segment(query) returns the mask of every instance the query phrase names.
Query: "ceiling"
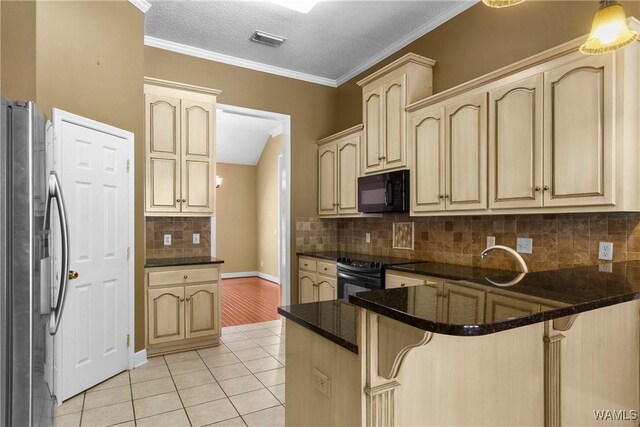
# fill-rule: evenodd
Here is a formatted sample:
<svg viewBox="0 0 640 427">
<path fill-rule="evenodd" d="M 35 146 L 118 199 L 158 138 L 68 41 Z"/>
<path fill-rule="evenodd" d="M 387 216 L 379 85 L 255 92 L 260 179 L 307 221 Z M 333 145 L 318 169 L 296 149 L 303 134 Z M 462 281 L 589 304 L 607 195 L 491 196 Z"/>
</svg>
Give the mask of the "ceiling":
<svg viewBox="0 0 640 427">
<path fill-rule="evenodd" d="M 217 110 L 216 137 L 216 162 L 249 165 L 256 165 L 271 134 L 275 136 L 282 132 L 281 121 L 272 120 Z"/>
<path fill-rule="evenodd" d="M 336 86 L 358 74 L 474 4 L 477 0 L 352 1 L 322 0 L 306 15 L 267 1 L 217 0 L 200 1 L 186 0 L 151 0 L 151 6 L 146 16 L 145 39 L 146 44 L 273 73 L 332 86 Z M 255 29 L 285 37 L 287 41 L 278 49 L 248 41 Z"/>
</svg>

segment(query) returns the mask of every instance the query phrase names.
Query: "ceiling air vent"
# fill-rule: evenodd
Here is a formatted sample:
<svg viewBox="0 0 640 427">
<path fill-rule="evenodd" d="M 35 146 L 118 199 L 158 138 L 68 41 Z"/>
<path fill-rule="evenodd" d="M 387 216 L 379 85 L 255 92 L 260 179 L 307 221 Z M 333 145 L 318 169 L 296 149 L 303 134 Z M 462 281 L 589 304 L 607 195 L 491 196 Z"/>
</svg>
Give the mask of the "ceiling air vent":
<svg viewBox="0 0 640 427">
<path fill-rule="evenodd" d="M 283 37 L 277 36 L 260 31 L 255 31 L 250 38 L 251 41 L 259 43 L 273 47 L 279 47 L 287 40 Z"/>
</svg>

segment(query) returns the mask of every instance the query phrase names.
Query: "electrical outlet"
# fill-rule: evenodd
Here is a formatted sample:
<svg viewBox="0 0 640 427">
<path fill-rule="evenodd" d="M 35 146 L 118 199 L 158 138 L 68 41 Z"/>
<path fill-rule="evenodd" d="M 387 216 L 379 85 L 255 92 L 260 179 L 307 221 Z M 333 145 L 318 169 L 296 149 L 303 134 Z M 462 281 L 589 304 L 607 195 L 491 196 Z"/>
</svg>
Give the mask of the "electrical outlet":
<svg viewBox="0 0 640 427">
<path fill-rule="evenodd" d="M 527 254 L 532 254 L 532 249 L 533 247 L 531 238 L 517 238 L 517 242 L 516 247 L 517 252 Z"/>
<path fill-rule="evenodd" d="M 601 260 L 607 260 L 611 261 L 613 256 L 613 243 L 611 242 L 599 242 L 599 250 L 598 254 L 599 254 L 598 258 Z"/>
<path fill-rule="evenodd" d="M 331 379 L 325 374 L 318 370 L 314 368 L 314 388 L 324 395 L 328 398 L 330 398 L 331 392 Z"/>
<path fill-rule="evenodd" d="M 612 273 L 612 263 L 608 262 L 607 263 L 603 263 L 598 265 L 598 268 L 599 272 L 610 273 Z"/>
<path fill-rule="evenodd" d="M 496 243 L 495 236 L 487 236 L 486 241 L 486 246 L 487 248 L 493 246 L 495 246 Z"/>
<path fill-rule="evenodd" d="M 371 243 L 371 233 L 367 232 L 365 235 L 365 239 L 366 243 Z"/>
<path fill-rule="evenodd" d="M 170 246 L 172 243 L 172 236 L 169 234 L 165 234 L 164 237 L 164 245 L 166 246 Z"/>
<path fill-rule="evenodd" d="M 200 234 L 198 233 L 193 233 L 192 238 L 192 243 L 195 244 L 200 244 Z"/>
</svg>

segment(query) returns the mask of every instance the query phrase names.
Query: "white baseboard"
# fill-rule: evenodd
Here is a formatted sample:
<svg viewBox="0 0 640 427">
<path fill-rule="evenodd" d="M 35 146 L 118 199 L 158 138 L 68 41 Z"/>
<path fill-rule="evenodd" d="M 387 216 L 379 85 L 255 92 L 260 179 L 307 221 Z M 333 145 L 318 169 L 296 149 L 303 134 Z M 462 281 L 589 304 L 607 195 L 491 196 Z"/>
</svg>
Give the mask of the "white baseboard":
<svg viewBox="0 0 640 427">
<path fill-rule="evenodd" d="M 147 363 L 147 353 L 146 349 L 144 349 L 135 353 L 134 354 L 134 368 L 136 368 Z"/>
<path fill-rule="evenodd" d="M 222 273 L 221 277 L 224 279 L 238 278 L 247 277 L 259 277 L 266 280 L 279 284 L 279 278 L 275 276 L 268 275 L 268 274 L 257 271 L 248 271 L 244 272 Z"/>
</svg>

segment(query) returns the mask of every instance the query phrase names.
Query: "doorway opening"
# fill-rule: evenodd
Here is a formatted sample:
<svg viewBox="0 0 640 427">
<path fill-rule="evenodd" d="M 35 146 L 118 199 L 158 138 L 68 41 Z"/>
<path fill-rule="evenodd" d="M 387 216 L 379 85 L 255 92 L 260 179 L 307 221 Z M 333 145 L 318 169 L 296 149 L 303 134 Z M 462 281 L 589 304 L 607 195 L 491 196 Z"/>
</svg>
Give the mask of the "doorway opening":
<svg viewBox="0 0 640 427">
<path fill-rule="evenodd" d="M 290 255 L 290 155 L 291 151 L 290 130 L 290 116 L 248 108 L 219 104 L 217 108 L 217 152 L 216 156 L 217 178 L 216 216 L 212 218 L 211 231 L 211 254 L 225 260 L 222 270 L 222 326 L 226 327 L 278 320 L 277 307 L 290 301 L 289 259 Z"/>
</svg>

